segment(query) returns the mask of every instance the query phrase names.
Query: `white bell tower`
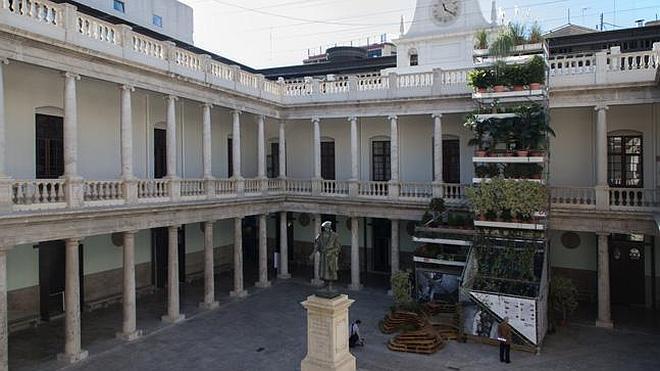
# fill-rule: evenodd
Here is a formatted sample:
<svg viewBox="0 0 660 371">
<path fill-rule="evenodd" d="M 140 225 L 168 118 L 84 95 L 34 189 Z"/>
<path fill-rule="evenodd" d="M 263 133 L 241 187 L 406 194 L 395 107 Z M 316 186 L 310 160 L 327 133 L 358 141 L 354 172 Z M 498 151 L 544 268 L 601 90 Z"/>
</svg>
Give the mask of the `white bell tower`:
<svg viewBox="0 0 660 371">
<path fill-rule="evenodd" d="M 407 33 L 394 42 L 397 46 L 397 73 L 429 71 L 435 68 L 449 69 L 464 68 L 472 66 L 472 54 L 474 42 L 474 33 L 481 29 L 490 29 L 496 26 L 495 18 L 488 22 L 482 13 L 478 0 L 417 0 L 413 21 Z M 493 10 L 495 5 L 493 0 L 492 4 Z"/>
</svg>

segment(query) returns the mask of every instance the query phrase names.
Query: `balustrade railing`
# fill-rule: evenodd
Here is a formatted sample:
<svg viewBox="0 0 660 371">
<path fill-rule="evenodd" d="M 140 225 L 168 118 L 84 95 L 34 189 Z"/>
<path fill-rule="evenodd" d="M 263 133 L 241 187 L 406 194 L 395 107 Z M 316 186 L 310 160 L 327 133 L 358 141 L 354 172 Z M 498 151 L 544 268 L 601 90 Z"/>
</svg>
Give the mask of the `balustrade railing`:
<svg viewBox="0 0 660 371">
<path fill-rule="evenodd" d="M 119 33 L 116 26 L 108 22 L 105 22 L 89 16 L 79 13 L 77 20 L 78 31 L 81 35 L 103 42 L 115 45 L 119 45 L 121 41 Z"/>
<path fill-rule="evenodd" d="M 320 94 L 325 95 L 330 94 L 347 93 L 349 90 L 349 83 L 347 79 L 340 79 L 342 80 L 329 81 L 325 81 L 320 83 Z"/>
<path fill-rule="evenodd" d="M 258 179 L 245 179 L 245 193 L 260 193 L 261 191 L 261 181 L 263 180 L 256 178 Z"/>
<path fill-rule="evenodd" d="M 428 183 L 413 183 L 405 182 L 400 184 L 400 192 L 399 197 L 409 199 L 428 199 L 432 198 L 433 194 L 432 184 Z"/>
<path fill-rule="evenodd" d="M 271 178 L 267 179 L 267 188 L 268 192 L 274 192 L 272 193 L 281 192 L 284 190 L 284 181 L 281 179 L 274 178 Z"/>
<path fill-rule="evenodd" d="M 444 199 L 450 201 L 465 201 L 466 199 L 465 194 L 465 190 L 468 186 L 461 184 L 444 183 L 441 184 L 442 190 L 442 194 Z"/>
<path fill-rule="evenodd" d="M 612 209 L 631 210 L 652 209 L 660 207 L 660 200 L 659 191 L 654 189 L 621 188 L 609 188 L 609 204 Z"/>
<path fill-rule="evenodd" d="M 325 195 L 348 196 L 349 192 L 349 187 L 348 182 L 344 181 L 328 180 L 321 180 L 321 192 Z"/>
<path fill-rule="evenodd" d="M 210 62 L 210 73 L 214 76 L 223 80 L 227 80 L 229 81 L 233 80 L 234 70 L 230 66 L 214 61 Z"/>
<path fill-rule="evenodd" d="M 551 205 L 556 207 L 579 208 L 595 208 L 596 204 L 596 195 L 594 187 L 576 187 L 554 186 L 550 188 L 550 193 Z"/>
<path fill-rule="evenodd" d="M 659 56 L 657 51 L 653 50 L 649 51 L 633 52 L 619 54 L 611 54 L 608 61 L 608 66 L 609 70 L 620 71 L 646 69 L 657 69 L 659 65 Z"/>
<path fill-rule="evenodd" d="M 389 80 L 386 76 L 382 76 L 379 74 L 375 75 L 366 75 L 357 77 L 357 87 L 358 91 L 363 91 L 378 90 L 389 89 Z"/>
<path fill-rule="evenodd" d="M 170 185 L 168 180 L 158 179 L 151 179 L 147 180 L 138 180 L 138 199 L 144 201 L 158 201 L 169 198 L 170 194 L 169 189 L 170 189 Z"/>
<path fill-rule="evenodd" d="M 63 207 L 66 201 L 65 192 L 65 181 L 60 179 L 50 179 L 46 180 L 17 180 L 12 183 L 12 202 L 18 209 L 27 208 L 37 208 L 54 206 L 58 204 Z"/>
<path fill-rule="evenodd" d="M 176 49 L 174 54 L 175 62 L 178 65 L 193 71 L 198 71 L 202 70 L 202 63 L 199 55 L 186 51 L 182 49 Z"/>
<path fill-rule="evenodd" d="M 358 195 L 365 197 L 379 197 L 377 198 L 387 197 L 389 194 L 389 185 L 387 181 L 364 181 L 358 183 Z"/>
<path fill-rule="evenodd" d="M 594 72 L 596 67 L 595 55 L 560 55 L 558 56 L 554 56 L 549 58 L 550 70 L 550 76 L 574 75 Z"/>
<path fill-rule="evenodd" d="M 216 196 L 221 196 L 236 195 L 236 182 L 231 179 L 219 179 L 214 181 L 215 187 L 215 192 Z"/>
<path fill-rule="evenodd" d="M 400 88 L 410 88 L 427 87 L 432 86 L 434 81 L 434 77 L 432 72 L 426 72 L 422 73 L 418 73 L 398 75 L 397 78 L 397 86 Z"/>
<path fill-rule="evenodd" d="M 285 88 L 284 92 L 286 96 L 306 96 L 312 94 L 312 86 L 311 82 L 303 81 L 294 81 L 285 83 Z"/>
<path fill-rule="evenodd" d="M 166 58 L 165 48 L 163 44 L 157 40 L 135 33 L 133 33 L 131 38 L 133 51 L 139 54 L 142 54 L 150 57 L 154 57 L 161 60 L 165 60 Z"/>
<path fill-rule="evenodd" d="M 312 181 L 308 179 L 286 179 L 286 192 L 292 193 L 303 194 L 308 194 L 312 192 Z"/>
<path fill-rule="evenodd" d="M 104 203 L 123 202 L 124 198 L 123 183 L 120 181 L 102 181 L 86 180 L 84 183 L 84 201 L 89 202 L 99 202 Z"/>
<path fill-rule="evenodd" d="M 206 180 L 202 179 L 186 179 L 181 181 L 180 186 L 180 193 L 182 197 L 201 198 L 206 197 L 207 193 L 206 184 Z"/>
<path fill-rule="evenodd" d="M 56 26 L 63 26 L 63 16 L 62 7 L 59 5 L 49 1 L 33 0 L 2 0 L 2 9 L 16 15 L 26 17 L 40 23 L 50 24 Z"/>
</svg>

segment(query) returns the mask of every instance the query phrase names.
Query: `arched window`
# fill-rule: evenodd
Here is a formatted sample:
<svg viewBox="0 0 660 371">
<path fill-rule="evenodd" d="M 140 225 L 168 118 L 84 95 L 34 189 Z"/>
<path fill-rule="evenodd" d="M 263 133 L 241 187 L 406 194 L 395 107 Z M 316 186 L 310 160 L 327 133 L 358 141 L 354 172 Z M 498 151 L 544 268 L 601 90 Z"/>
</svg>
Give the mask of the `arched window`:
<svg viewBox="0 0 660 371">
<path fill-rule="evenodd" d="M 643 136 L 641 132 L 629 130 L 617 131 L 608 133 L 608 182 L 610 187 L 640 188 L 643 187 Z"/>
<path fill-rule="evenodd" d="M 376 181 L 389 181 L 391 178 L 391 165 L 390 138 L 386 136 L 377 136 L 370 139 L 371 145 L 371 180 Z"/>
<path fill-rule="evenodd" d="M 49 179 L 58 178 L 64 174 L 63 111 L 60 107 L 44 106 L 35 109 L 35 157 L 36 161 L 35 166 L 36 172 L 35 177 L 38 179 Z"/>
<path fill-rule="evenodd" d="M 409 50 L 409 65 L 412 66 L 418 66 L 419 62 L 417 49 L 413 48 Z"/>
</svg>

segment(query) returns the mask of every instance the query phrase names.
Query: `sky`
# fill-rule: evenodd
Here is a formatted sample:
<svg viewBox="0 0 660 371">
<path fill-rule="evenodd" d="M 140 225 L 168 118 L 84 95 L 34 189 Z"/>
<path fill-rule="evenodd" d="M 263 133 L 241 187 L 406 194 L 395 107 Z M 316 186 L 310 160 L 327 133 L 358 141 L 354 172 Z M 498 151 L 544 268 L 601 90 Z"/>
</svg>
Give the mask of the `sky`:
<svg viewBox="0 0 660 371">
<path fill-rule="evenodd" d="M 388 40 L 396 39 L 399 35 L 401 17 L 403 17 L 406 31 L 412 21 L 416 0 L 179 0 L 194 9 L 194 42 L 199 47 L 255 68 L 261 68 L 300 64 L 307 56 L 335 45 L 364 45 L 369 41 L 379 41 L 384 33 Z M 602 12 L 606 30 L 636 26 L 635 21 L 641 19 L 648 21 L 657 19 L 660 14 L 660 0 L 496 0 L 499 19 L 524 23 L 539 22 L 545 31 L 554 29 L 568 22 L 569 8 L 571 23 L 594 28 L 600 24 L 600 17 Z M 485 18 L 490 19 L 491 0 L 479 0 Z"/>
</svg>

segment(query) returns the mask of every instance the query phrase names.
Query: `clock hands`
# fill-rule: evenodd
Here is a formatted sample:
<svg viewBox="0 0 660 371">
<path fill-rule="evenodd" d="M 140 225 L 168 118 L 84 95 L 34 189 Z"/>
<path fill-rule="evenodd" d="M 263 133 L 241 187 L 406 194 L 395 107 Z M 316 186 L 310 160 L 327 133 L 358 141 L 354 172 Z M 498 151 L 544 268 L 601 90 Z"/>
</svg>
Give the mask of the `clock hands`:
<svg viewBox="0 0 660 371">
<path fill-rule="evenodd" d="M 454 16 L 456 16 L 456 12 L 455 11 L 451 11 L 448 9 L 444 3 L 442 3 L 443 8 L 445 11 L 446 12 L 453 15 Z"/>
</svg>

